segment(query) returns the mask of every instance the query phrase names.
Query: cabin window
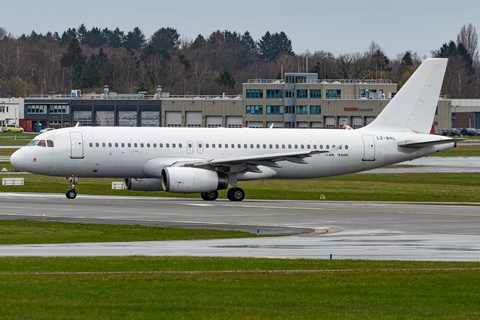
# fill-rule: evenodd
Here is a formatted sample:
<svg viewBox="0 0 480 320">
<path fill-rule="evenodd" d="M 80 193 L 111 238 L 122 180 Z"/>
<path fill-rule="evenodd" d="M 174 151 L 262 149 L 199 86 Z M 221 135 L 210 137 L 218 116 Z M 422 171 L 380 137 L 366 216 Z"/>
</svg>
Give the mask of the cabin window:
<svg viewBox="0 0 480 320">
<path fill-rule="evenodd" d="M 172 143 L 172 148 L 176 148 L 176 144 L 174 143 Z"/>
<path fill-rule="evenodd" d="M 90 147 L 93 147 L 93 143 L 91 141 L 89 144 Z"/>
<path fill-rule="evenodd" d="M 260 149 L 260 145 L 258 143 L 257 145 L 257 149 Z"/>
<path fill-rule="evenodd" d="M 285 144 L 282 144 L 282 149 L 285 149 Z"/>
<path fill-rule="evenodd" d="M 235 147 L 234 144 L 231 144 L 231 148 L 234 148 Z"/>
<path fill-rule="evenodd" d="M 345 149 L 348 150 L 348 145 L 345 145 Z"/>
<path fill-rule="evenodd" d="M 247 144 L 244 144 L 244 148 L 247 149 L 248 148 Z"/>
<path fill-rule="evenodd" d="M 169 145 L 171 144 L 167 143 L 165 144 L 166 148 L 169 148 L 171 146 Z"/>
<path fill-rule="evenodd" d="M 263 149 L 266 149 L 266 144 L 263 144 Z"/>
<path fill-rule="evenodd" d="M 290 143 L 288 146 L 288 149 L 292 149 L 292 145 Z"/>
<path fill-rule="evenodd" d="M 159 147 L 162 148 L 163 148 L 163 143 L 159 143 Z"/>
<path fill-rule="evenodd" d="M 182 143 L 179 143 L 179 148 L 182 148 Z"/>
</svg>

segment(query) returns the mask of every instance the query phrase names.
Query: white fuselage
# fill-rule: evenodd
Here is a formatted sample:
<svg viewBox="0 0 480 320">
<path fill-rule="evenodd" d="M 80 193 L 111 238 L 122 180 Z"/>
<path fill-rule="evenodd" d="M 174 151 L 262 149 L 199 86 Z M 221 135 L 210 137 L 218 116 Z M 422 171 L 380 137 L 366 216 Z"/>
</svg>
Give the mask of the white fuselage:
<svg viewBox="0 0 480 320">
<path fill-rule="evenodd" d="M 18 169 L 45 175 L 109 178 L 159 178 L 163 168 L 179 162 L 185 162 L 197 160 L 222 159 L 300 151 L 320 151 L 325 152 L 304 158 L 306 164 L 283 161 L 278 162 L 279 167 L 271 167 L 277 173 L 267 178 L 284 179 L 301 179 L 325 177 L 358 172 L 418 158 L 435 152 L 452 148 L 455 142 L 421 148 L 405 148 L 399 146 L 399 142 L 406 141 L 414 142 L 428 140 L 431 135 L 400 132 L 371 132 L 364 130 L 303 129 L 265 129 L 189 128 L 105 127 L 75 127 L 47 132 L 36 137 L 35 140 L 53 141 L 53 146 L 34 146 L 22 148 L 12 156 L 12 161 Z M 237 180 L 243 180 L 240 174 Z"/>
</svg>

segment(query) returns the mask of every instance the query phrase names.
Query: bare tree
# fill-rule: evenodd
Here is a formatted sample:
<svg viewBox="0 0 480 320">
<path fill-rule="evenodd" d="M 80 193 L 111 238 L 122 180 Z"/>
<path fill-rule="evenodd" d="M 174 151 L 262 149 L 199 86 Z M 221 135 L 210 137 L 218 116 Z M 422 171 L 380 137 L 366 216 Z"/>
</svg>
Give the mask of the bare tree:
<svg viewBox="0 0 480 320">
<path fill-rule="evenodd" d="M 471 58 L 472 58 L 474 67 L 478 67 L 479 65 L 478 40 L 478 35 L 475 26 L 474 28 L 470 22 L 467 26 L 463 26 L 457 36 L 457 45 L 461 43 L 466 48 L 468 53 L 469 53 Z"/>
<path fill-rule="evenodd" d="M 192 63 L 191 65 L 192 71 L 191 73 L 193 81 L 196 83 L 197 87 L 197 94 L 201 95 L 201 86 L 210 72 L 210 69 L 208 63 L 199 59 L 195 59 Z"/>
</svg>

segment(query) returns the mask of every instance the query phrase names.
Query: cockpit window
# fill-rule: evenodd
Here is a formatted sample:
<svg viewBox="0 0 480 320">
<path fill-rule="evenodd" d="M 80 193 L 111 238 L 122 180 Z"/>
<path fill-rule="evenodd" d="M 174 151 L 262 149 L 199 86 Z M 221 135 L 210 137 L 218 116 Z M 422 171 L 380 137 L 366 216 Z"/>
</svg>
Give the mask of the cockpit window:
<svg viewBox="0 0 480 320">
<path fill-rule="evenodd" d="M 38 144 L 39 140 L 34 140 L 36 139 L 32 140 L 28 143 L 27 147 L 28 146 L 36 146 Z"/>
<path fill-rule="evenodd" d="M 48 147 L 54 147 L 54 142 L 51 140 L 39 140 L 33 139 L 35 140 L 31 140 L 27 146 L 31 146 Z"/>
</svg>

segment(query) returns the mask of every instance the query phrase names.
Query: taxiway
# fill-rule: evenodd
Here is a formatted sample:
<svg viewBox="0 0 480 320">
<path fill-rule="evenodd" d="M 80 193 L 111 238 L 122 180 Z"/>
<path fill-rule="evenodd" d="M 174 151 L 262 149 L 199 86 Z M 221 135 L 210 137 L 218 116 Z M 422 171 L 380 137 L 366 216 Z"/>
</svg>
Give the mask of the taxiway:
<svg viewBox="0 0 480 320">
<path fill-rule="evenodd" d="M 196 228 L 239 230 L 264 235 L 279 235 L 275 237 L 259 237 L 244 239 L 207 240 L 197 241 L 167 241 L 116 243 L 95 243 L 32 245 L 0 245 L 0 256 L 116 256 L 135 255 L 158 256 L 217 256 L 298 258 L 343 259 L 419 260 L 480 261 L 480 207 L 475 204 L 394 203 L 366 202 L 294 201 L 277 201 L 247 200 L 237 203 L 220 199 L 214 202 L 207 202 L 197 199 L 138 197 L 114 197 L 79 195 L 73 202 L 58 194 L 0 193 L 0 219 L 29 219 L 40 220 L 43 214 L 51 221 L 149 225 Z"/>
</svg>

